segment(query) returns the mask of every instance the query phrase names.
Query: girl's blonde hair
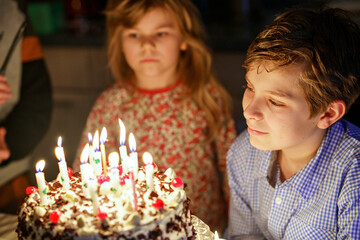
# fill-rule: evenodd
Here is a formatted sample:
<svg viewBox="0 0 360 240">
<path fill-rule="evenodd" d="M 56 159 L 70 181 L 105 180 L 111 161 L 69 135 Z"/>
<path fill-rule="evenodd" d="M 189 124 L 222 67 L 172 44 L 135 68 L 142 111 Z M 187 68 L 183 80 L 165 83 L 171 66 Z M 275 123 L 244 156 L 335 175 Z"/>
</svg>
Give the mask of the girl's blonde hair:
<svg viewBox="0 0 360 240">
<path fill-rule="evenodd" d="M 229 107 L 230 97 L 226 90 L 221 86 L 215 78 L 212 71 L 212 57 L 209 50 L 204 42 L 205 33 L 196 8 L 190 0 L 114 0 L 108 2 L 108 6 L 106 11 L 108 36 L 108 50 L 109 64 L 116 81 L 126 84 L 125 80 L 133 79 L 134 73 L 128 65 L 122 52 L 122 48 L 121 35 L 124 28 L 131 28 L 150 10 L 156 8 L 162 8 L 171 13 L 175 20 L 178 28 L 183 40 L 187 45 L 187 49 L 181 52 L 177 67 L 179 76 L 183 81 L 184 85 L 189 93 L 187 97 L 192 98 L 205 113 L 209 128 L 207 134 L 207 140 L 211 141 L 215 138 L 219 130 L 231 117 Z M 216 90 L 219 94 L 219 99 L 213 99 L 211 92 L 212 90 Z"/>
</svg>

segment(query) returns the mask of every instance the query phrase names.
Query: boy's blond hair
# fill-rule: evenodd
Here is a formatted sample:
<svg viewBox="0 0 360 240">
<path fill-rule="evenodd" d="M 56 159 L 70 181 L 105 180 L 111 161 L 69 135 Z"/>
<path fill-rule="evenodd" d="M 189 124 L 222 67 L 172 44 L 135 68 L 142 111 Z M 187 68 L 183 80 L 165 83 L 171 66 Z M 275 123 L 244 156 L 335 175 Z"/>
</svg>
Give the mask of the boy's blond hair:
<svg viewBox="0 0 360 240">
<path fill-rule="evenodd" d="M 360 85 L 359 81 L 360 73 L 360 30 L 356 23 L 349 18 L 348 13 L 340 9 L 324 9 L 317 11 L 302 9 L 293 9 L 277 17 L 272 24 L 259 34 L 249 47 L 244 65 L 247 70 L 253 67 L 257 67 L 267 61 L 273 62 L 279 67 L 294 64 L 304 64 L 305 70 L 301 75 L 299 82 L 304 92 L 305 97 L 310 107 L 310 117 L 326 110 L 330 103 L 336 100 L 344 100 L 347 112 L 359 95 L 360 91 Z"/>
</svg>

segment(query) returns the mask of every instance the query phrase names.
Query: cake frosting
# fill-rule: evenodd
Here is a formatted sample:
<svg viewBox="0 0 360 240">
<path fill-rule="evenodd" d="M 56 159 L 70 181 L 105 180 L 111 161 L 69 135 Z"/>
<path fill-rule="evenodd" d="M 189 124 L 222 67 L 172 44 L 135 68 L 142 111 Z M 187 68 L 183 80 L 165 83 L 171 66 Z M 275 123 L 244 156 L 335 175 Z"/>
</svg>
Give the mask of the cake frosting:
<svg viewBox="0 0 360 240">
<path fill-rule="evenodd" d="M 135 185 L 138 206 L 134 209 L 134 201 L 132 185 L 129 178 L 124 177 L 121 185 L 115 192 L 107 175 L 101 175 L 96 184 L 98 196 L 98 204 L 99 208 L 94 210 L 94 204 L 89 196 L 83 192 L 83 186 L 80 172 L 74 173 L 70 180 L 70 187 L 67 191 L 62 188 L 61 180 L 57 179 L 47 183 L 47 204 L 41 204 L 39 193 L 36 188 L 29 189 L 28 195 L 19 209 L 17 231 L 19 239 L 149 239 L 195 239 L 196 234 L 191 222 L 191 216 L 189 208 L 190 201 L 187 197 L 181 179 L 175 178 L 175 172 L 170 168 L 165 172 L 155 170 L 153 178 L 154 186 L 153 191 L 147 187 L 144 169 L 140 167 Z"/>
</svg>

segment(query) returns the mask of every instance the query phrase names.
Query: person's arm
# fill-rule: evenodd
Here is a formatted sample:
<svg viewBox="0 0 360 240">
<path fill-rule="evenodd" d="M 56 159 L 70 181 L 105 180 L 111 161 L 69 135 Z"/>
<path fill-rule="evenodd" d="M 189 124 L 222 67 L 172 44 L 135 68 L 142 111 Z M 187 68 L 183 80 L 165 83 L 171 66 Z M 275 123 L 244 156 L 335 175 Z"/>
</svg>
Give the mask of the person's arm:
<svg viewBox="0 0 360 240">
<path fill-rule="evenodd" d="M 248 169 L 244 160 L 247 154 L 243 154 L 249 150 L 245 147 L 243 147 L 245 133 L 242 133 L 235 141 L 228 152 L 227 161 L 227 167 L 230 190 L 230 202 L 229 217 L 228 234 L 227 239 L 265 239 L 255 222 L 249 202 L 249 195 L 248 197 L 249 190 L 247 177 L 249 169 Z"/>
<path fill-rule="evenodd" d="M 6 118 L 1 122 L 1 126 L 6 129 L 6 133 L 5 140 L 10 151 L 10 158 L 1 164 L 6 164 L 15 159 L 20 159 L 31 153 L 35 148 L 47 131 L 50 124 L 52 107 L 52 95 L 50 79 L 43 57 L 39 40 L 36 36 L 29 35 L 29 29 L 27 26 L 26 35 L 23 40 L 22 51 L 22 70 L 20 94 L 19 101 Z"/>
</svg>

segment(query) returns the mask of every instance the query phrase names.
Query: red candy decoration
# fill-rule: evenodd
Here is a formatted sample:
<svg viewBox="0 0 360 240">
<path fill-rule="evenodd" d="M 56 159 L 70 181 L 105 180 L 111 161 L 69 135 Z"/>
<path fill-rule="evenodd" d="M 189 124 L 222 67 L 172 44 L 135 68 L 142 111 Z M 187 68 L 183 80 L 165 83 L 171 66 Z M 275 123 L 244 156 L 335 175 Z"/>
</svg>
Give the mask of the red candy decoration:
<svg viewBox="0 0 360 240">
<path fill-rule="evenodd" d="M 117 168 L 119 169 L 119 175 L 122 175 L 123 171 L 122 166 L 118 166 Z"/>
<path fill-rule="evenodd" d="M 69 167 L 67 167 L 67 170 L 69 179 L 71 179 L 73 175 L 73 170 Z"/>
<path fill-rule="evenodd" d="M 30 186 L 26 188 L 26 194 L 29 195 L 31 194 L 39 191 L 38 188 Z"/>
<path fill-rule="evenodd" d="M 56 224 L 59 220 L 62 213 L 59 211 L 52 211 L 54 212 L 50 213 L 49 217 L 51 222 Z"/>
<path fill-rule="evenodd" d="M 125 178 L 124 177 L 120 177 L 120 184 L 121 186 L 125 185 Z"/>
<path fill-rule="evenodd" d="M 183 182 L 181 179 L 182 178 L 174 178 L 172 182 L 172 186 L 178 188 L 178 187 L 182 187 L 184 183 Z"/>
<path fill-rule="evenodd" d="M 100 210 L 97 216 L 100 220 L 102 220 L 108 217 L 108 215 L 104 212 L 100 212 Z"/>
<path fill-rule="evenodd" d="M 160 199 L 156 199 L 152 204 L 153 207 L 157 209 L 163 209 L 164 205 L 164 202 Z"/>
<path fill-rule="evenodd" d="M 105 182 L 110 182 L 110 177 L 107 175 L 101 174 L 103 175 L 98 176 L 98 184 L 100 184 L 100 185 Z"/>
</svg>

